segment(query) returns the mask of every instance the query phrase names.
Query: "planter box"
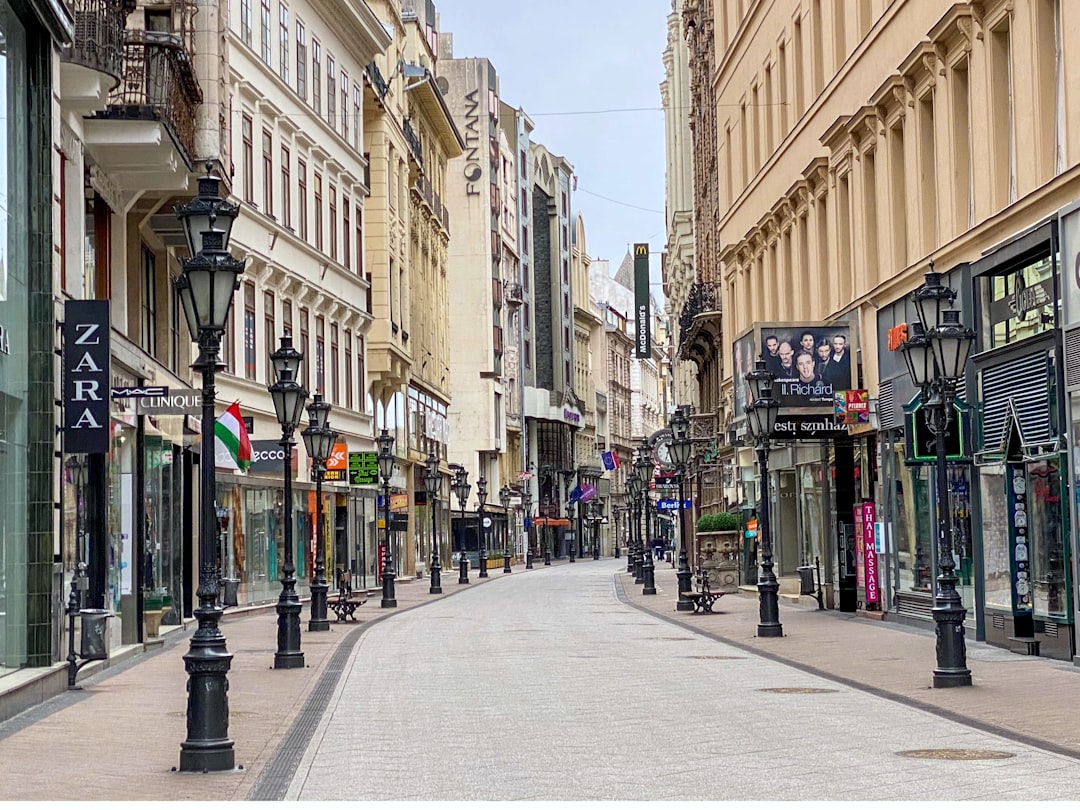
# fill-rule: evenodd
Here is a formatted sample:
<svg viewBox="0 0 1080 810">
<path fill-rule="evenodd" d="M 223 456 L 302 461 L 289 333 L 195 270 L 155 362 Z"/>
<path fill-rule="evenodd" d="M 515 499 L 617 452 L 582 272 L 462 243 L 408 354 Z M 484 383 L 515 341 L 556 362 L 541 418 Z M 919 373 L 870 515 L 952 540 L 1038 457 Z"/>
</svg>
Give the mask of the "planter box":
<svg viewBox="0 0 1080 810">
<path fill-rule="evenodd" d="M 729 593 L 737 592 L 740 582 L 740 569 L 741 531 L 696 532 L 695 540 L 699 558 L 697 564 L 708 573 L 710 589 L 716 592 Z"/>
</svg>

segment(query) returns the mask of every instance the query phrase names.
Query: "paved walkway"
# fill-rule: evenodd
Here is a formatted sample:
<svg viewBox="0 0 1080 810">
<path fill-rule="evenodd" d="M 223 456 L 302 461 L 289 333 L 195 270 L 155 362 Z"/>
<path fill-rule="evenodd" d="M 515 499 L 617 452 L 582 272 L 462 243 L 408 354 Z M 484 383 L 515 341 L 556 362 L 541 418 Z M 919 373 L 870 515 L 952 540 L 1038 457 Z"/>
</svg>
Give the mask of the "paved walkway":
<svg viewBox="0 0 1080 810">
<path fill-rule="evenodd" d="M 1072 716 L 1080 699 L 1080 669 L 1061 662 L 1020 656 L 969 642 L 973 688 L 930 690 L 934 655 L 932 632 L 782 604 L 785 638 L 756 639 L 757 599 L 740 595 L 724 596 L 715 615 L 675 613 L 675 571 L 663 564 L 656 570 L 658 595 L 644 598 L 625 572 L 625 560 L 608 560 L 502 573 L 458 587 L 456 571 L 444 570 L 444 596 L 429 596 L 426 580 L 398 583 L 398 609 L 381 611 L 377 594 L 358 613 L 360 624 L 333 624 L 331 633 L 302 633 L 306 669 L 272 670 L 277 620 L 272 610 L 227 614 L 222 625 L 234 657 L 230 680 L 230 729 L 241 771 L 206 776 L 173 773 L 185 735 L 186 679 L 182 660 L 191 631 L 169 633 L 162 650 L 137 657 L 86 681 L 86 689 L 61 696 L 0 725 L 0 790 L 5 800 L 210 799 L 313 797 L 318 791 L 306 774 L 322 767 L 307 739 L 343 740 L 336 756 L 352 787 L 342 798 L 370 797 L 372 781 L 394 787 L 392 798 L 431 793 L 425 771 L 455 787 L 461 798 L 556 798 L 581 796 L 582 774 L 606 773 L 612 785 L 659 784 L 649 797 L 720 797 L 686 781 L 657 783 L 648 764 L 629 775 L 652 741 L 652 718 L 676 717 L 683 736 L 663 732 L 681 770 L 737 768 L 760 788 L 760 729 L 774 723 L 786 736 L 770 739 L 769 761 L 780 766 L 787 797 L 843 798 L 849 784 L 816 782 L 817 794 L 798 793 L 807 784 L 792 757 L 831 743 L 848 751 L 835 765 L 871 779 L 872 759 L 895 755 L 895 728 L 911 748 L 987 748 L 1017 755 L 1009 759 L 960 763 L 909 762 L 900 769 L 953 768 L 950 784 L 982 785 L 989 768 L 1012 767 L 1029 798 L 1075 797 L 1080 785 L 1072 765 L 1080 756 L 1080 730 Z M 354 672 L 375 679 L 356 697 L 366 711 L 349 730 L 335 726 L 341 715 L 317 710 L 323 704 L 339 705 L 349 681 L 337 671 L 351 660 Z M 764 705 L 757 690 L 765 683 L 783 688 L 825 688 L 839 692 L 777 695 Z M 544 764 L 528 791 L 516 784 L 538 756 Z M 531 657 L 537 646 L 560 653 L 557 664 Z M 838 726 L 854 709 L 867 720 L 858 727 Z M 408 759 L 392 758 L 394 741 L 409 741 Z M 722 798 L 752 798 L 739 784 Z M 1029 776 L 1034 761 L 1047 770 L 1043 778 Z M 936 717 L 895 703 L 928 708 Z M 776 667 L 781 660 L 803 670 Z M 987 737 L 988 729 L 1011 738 Z"/>
</svg>

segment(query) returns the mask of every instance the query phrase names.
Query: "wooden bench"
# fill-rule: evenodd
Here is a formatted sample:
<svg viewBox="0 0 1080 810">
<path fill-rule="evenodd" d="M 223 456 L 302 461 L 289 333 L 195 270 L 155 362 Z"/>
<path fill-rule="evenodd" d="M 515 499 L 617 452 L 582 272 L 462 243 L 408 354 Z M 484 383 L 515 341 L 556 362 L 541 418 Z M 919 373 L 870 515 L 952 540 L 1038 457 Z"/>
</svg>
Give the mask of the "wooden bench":
<svg viewBox="0 0 1080 810">
<path fill-rule="evenodd" d="M 347 620 L 357 621 L 355 614 L 356 609 L 366 603 L 367 597 L 353 594 L 349 591 L 343 590 L 339 590 L 338 594 L 333 598 L 328 601 L 328 607 L 336 614 L 338 623 Z"/>
<path fill-rule="evenodd" d="M 708 573 L 699 569 L 695 579 L 695 591 L 683 592 L 679 595 L 689 600 L 694 604 L 694 613 L 713 613 L 713 604 L 723 596 L 724 592 L 712 592 L 709 586 Z"/>
</svg>

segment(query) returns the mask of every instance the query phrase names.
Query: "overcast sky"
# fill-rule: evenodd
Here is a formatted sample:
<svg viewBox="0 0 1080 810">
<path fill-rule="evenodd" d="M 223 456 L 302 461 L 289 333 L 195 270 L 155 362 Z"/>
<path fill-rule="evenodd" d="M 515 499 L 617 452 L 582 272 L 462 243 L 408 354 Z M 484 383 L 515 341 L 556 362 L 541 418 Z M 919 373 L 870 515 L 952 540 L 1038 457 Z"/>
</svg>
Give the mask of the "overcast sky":
<svg viewBox="0 0 1080 810">
<path fill-rule="evenodd" d="M 453 33 L 454 57 L 487 57 L 499 75 L 502 100 L 524 110 L 535 122 L 534 139 L 573 164 L 578 183 L 572 205 L 583 214 L 589 256 L 609 259 L 614 273 L 632 242 L 649 242 L 653 252 L 650 265 L 654 282 L 660 281 L 660 251 L 665 244 L 664 203 L 664 129 L 659 90 L 670 0 L 548 0 L 542 3 L 508 2 L 504 0 L 435 0 L 442 32 Z M 550 115 L 627 108 L 651 108 L 647 111 Z M 660 298 L 662 290 L 655 285 L 652 291 Z"/>
</svg>

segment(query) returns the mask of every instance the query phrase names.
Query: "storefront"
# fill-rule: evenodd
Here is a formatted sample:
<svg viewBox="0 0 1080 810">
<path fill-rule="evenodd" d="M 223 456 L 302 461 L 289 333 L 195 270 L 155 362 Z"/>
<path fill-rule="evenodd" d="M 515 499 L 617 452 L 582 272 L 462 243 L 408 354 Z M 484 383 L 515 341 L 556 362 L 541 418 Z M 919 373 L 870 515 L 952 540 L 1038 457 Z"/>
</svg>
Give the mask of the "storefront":
<svg viewBox="0 0 1080 810">
<path fill-rule="evenodd" d="M 1033 227 L 971 265 L 976 306 L 979 353 L 973 357 L 969 371 L 977 380 L 981 429 L 974 449 L 978 497 L 973 499 L 973 521 L 981 536 L 983 576 L 982 610 L 987 642 L 1024 653 L 1037 641 L 1040 656 L 1071 660 L 1074 649 L 1069 511 L 1063 493 L 1068 491 L 1068 465 L 1062 347 L 1059 324 L 1060 259 L 1057 218 Z"/>
<path fill-rule="evenodd" d="M 935 516 L 937 497 L 936 452 L 917 388 L 912 383 L 901 351 L 910 323 L 918 317 L 908 295 L 877 310 L 879 391 L 878 404 L 879 487 L 876 498 L 882 534 L 879 566 L 883 604 L 891 618 L 914 623 L 932 623 L 933 598 L 939 562 Z M 964 623 L 982 637 L 980 611 L 976 609 L 976 544 L 971 517 L 972 487 L 972 413 L 966 388 L 970 381 L 961 384 L 947 436 L 947 449 L 950 510 L 957 589 L 968 612 Z M 957 305 L 967 321 L 974 321 L 969 266 L 962 265 L 943 275 L 942 283 L 958 292 Z"/>
</svg>

